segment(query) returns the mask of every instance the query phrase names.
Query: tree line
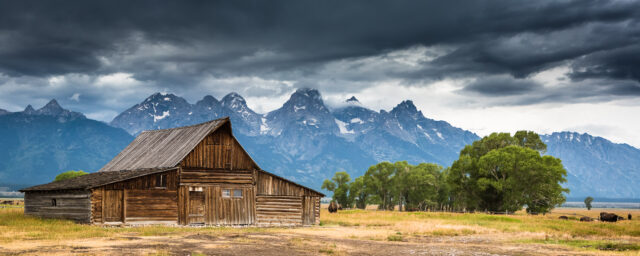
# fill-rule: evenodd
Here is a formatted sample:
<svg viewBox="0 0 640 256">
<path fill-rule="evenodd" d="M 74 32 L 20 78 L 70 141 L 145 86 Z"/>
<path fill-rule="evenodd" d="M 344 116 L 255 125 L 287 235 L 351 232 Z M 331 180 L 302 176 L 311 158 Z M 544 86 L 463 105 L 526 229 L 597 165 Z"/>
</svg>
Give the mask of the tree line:
<svg viewBox="0 0 640 256">
<path fill-rule="evenodd" d="M 410 164 L 406 161 L 391 162 L 382 162 L 372 166 L 363 175 L 352 180 L 347 172 L 336 172 L 334 177 L 323 182 L 322 188 L 333 192 L 333 200 L 347 208 L 355 207 L 363 209 L 369 204 L 376 204 L 380 210 L 393 210 L 397 206 L 399 210 L 417 211 L 423 210 L 476 211 L 512 212 L 519 210 L 526 206 L 528 212 L 544 213 L 565 202 L 565 194 L 570 191 L 561 184 L 566 182 L 566 172 L 560 159 L 545 154 L 546 146 L 535 131 L 518 131 L 513 136 L 508 133 L 494 133 L 483 138 L 462 149 L 457 160 L 449 167 L 445 168 L 439 165 L 431 163 Z"/>
</svg>

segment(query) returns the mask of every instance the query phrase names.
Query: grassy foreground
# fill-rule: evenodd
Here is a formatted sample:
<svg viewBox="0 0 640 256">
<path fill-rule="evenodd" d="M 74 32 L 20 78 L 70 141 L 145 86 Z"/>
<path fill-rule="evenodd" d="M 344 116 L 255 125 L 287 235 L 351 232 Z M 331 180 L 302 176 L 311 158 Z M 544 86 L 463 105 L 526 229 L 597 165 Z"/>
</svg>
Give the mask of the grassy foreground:
<svg viewBox="0 0 640 256">
<path fill-rule="evenodd" d="M 487 243 L 497 242 L 518 245 L 532 244 L 539 245 L 553 245 L 589 253 L 608 254 L 640 255 L 640 210 L 630 212 L 636 216 L 631 222 L 627 220 L 615 223 L 591 222 L 581 222 L 574 220 L 558 220 L 559 215 L 578 216 L 582 215 L 595 216 L 600 210 L 587 211 L 582 209 L 560 209 L 545 216 L 532 216 L 521 213 L 505 216 L 501 215 L 420 212 L 395 212 L 368 210 L 346 210 L 331 215 L 323 208 L 321 215 L 321 226 L 300 228 L 245 228 L 223 227 L 181 227 L 159 226 L 124 227 L 106 227 L 76 224 L 70 221 L 46 219 L 24 216 L 22 208 L 0 208 L 0 246 L 25 242 L 65 242 L 92 238 L 123 239 L 134 237 L 176 237 L 194 234 L 202 235 L 223 236 L 235 234 L 268 234 L 279 235 L 296 233 L 311 236 L 358 240 L 378 241 L 390 243 L 422 243 L 431 239 L 463 239 L 467 237 L 486 239 Z M 626 216 L 626 211 L 617 213 Z"/>
</svg>

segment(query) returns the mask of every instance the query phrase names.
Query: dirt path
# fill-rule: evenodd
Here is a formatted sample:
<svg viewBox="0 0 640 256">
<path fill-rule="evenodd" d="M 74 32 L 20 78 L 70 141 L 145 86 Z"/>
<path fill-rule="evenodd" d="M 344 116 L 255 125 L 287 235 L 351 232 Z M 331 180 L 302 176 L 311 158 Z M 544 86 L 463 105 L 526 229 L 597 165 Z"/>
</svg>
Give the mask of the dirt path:
<svg viewBox="0 0 640 256">
<path fill-rule="evenodd" d="M 22 241 L 0 246 L 0 255 L 40 255 L 44 254 L 55 255 L 158 255 L 191 255 L 195 254 L 214 255 L 376 255 L 588 255 L 593 253 L 582 251 L 576 251 L 560 246 L 533 244 L 517 244 L 506 241 L 503 237 L 492 235 L 448 236 L 436 237 L 430 236 L 402 238 L 402 241 L 388 241 L 375 238 L 375 234 L 369 238 L 352 235 L 361 231 L 356 228 L 331 227 L 327 228 L 310 228 L 294 229 L 271 233 L 255 233 L 239 232 L 235 234 L 216 235 L 202 234 L 193 234 L 158 236 L 145 236 L 123 235 L 107 238 L 95 238 L 53 242 L 49 241 Z"/>
</svg>

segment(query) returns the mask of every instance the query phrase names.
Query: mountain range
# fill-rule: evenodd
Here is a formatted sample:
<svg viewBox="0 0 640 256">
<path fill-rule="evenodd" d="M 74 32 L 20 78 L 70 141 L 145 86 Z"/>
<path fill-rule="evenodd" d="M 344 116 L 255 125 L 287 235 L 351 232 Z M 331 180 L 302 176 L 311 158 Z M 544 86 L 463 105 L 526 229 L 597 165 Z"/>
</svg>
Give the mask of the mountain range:
<svg viewBox="0 0 640 256">
<path fill-rule="evenodd" d="M 97 170 L 119 152 L 136 135 L 144 130 L 169 128 L 194 124 L 226 116 L 230 117 L 236 137 L 262 168 L 314 188 L 319 188 L 322 181 L 338 171 L 346 171 L 355 177 L 363 174 L 368 167 L 378 162 L 407 160 L 411 163 L 430 162 L 448 166 L 457 158 L 461 149 L 479 138 L 476 134 L 453 126 L 446 122 L 428 118 L 409 100 L 403 101 L 389 111 L 374 111 L 365 107 L 354 97 L 348 98 L 343 106 L 329 109 L 316 89 L 298 89 L 280 108 L 265 114 L 255 113 L 240 94 L 230 93 L 220 100 L 207 95 L 193 105 L 177 95 L 156 93 L 118 115 L 108 124 L 88 119 L 81 114 L 62 109 L 55 101 L 36 111 L 29 106 L 23 112 L 11 113 L 0 110 L 0 142 L 8 141 L 14 137 L 22 138 L 11 143 L 21 145 L 0 151 L 0 161 L 13 165 L 0 165 L 0 179 L 8 178 L 15 179 L 15 183 L 36 183 L 48 181 L 57 173 L 69 169 Z M 586 196 L 640 198 L 640 192 L 636 189 L 640 180 L 640 150 L 625 144 L 615 144 L 603 138 L 570 132 L 562 132 L 541 136 L 548 146 L 547 154 L 561 158 L 568 172 L 568 185 L 572 197 Z M 67 134 L 66 140 L 59 140 L 59 133 Z M 41 151 L 48 144 L 51 152 Z M 25 179 L 25 175 L 35 178 Z"/>
</svg>

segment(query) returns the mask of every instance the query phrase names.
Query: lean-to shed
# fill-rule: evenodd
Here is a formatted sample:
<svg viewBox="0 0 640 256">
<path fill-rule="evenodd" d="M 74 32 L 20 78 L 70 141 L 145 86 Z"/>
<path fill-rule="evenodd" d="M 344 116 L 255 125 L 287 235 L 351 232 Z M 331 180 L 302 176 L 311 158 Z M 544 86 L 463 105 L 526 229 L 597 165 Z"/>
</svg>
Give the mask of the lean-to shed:
<svg viewBox="0 0 640 256">
<path fill-rule="evenodd" d="M 196 224 L 219 225 L 297 226 L 319 224 L 320 200 L 324 195 L 316 191 L 260 169 L 234 137 L 229 119 L 223 118 L 191 126 L 143 132 L 113 159 L 97 172 L 66 180 L 26 188 L 20 191 L 25 192 L 25 214 L 49 218 L 63 218 L 85 223 L 127 224 L 152 224 L 159 223 L 189 225 Z"/>
</svg>

